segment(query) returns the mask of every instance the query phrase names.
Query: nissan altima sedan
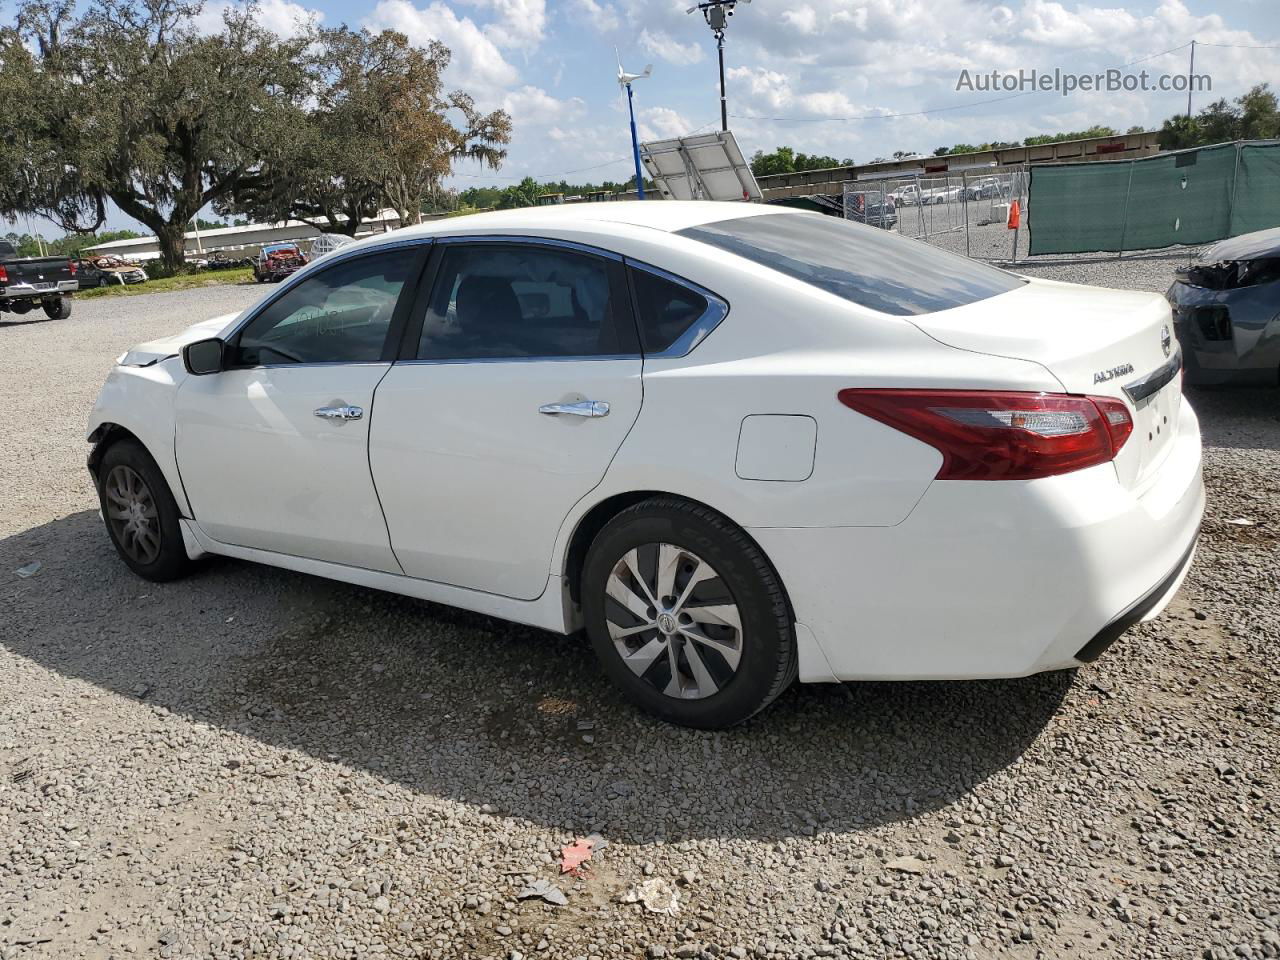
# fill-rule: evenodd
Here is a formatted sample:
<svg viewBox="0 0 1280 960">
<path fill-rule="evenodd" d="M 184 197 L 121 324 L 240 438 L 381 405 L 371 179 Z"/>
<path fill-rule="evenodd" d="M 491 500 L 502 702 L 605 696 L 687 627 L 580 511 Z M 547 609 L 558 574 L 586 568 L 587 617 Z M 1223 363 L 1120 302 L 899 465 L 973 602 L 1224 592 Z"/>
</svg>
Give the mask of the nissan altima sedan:
<svg viewBox="0 0 1280 960">
<path fill-rule="evenodd" d="M 108 533 L 125 564 L 148 580 L 174 580 L 209 552 L 440 602 L 563 633 L 585 628 L 607 675 L 636 704 L 676 723 L 717 728 L 749 718 L 794 682 L 1013 677 L 1090 662 L 1134 622 L 1155 616 L 1172 597 L 1191 562 L 1204 503 L 1198 421 L 1181 394 L 1180 358 L 1162 297 L 1028 279 L 853 222 L 757 204 L 655 202 L 564 206 L 457 218 L 363 240 L 311 263 L 246 311 L 128 351 L 111 372 L 90 417 L 90 463 Z"/>
</svg>

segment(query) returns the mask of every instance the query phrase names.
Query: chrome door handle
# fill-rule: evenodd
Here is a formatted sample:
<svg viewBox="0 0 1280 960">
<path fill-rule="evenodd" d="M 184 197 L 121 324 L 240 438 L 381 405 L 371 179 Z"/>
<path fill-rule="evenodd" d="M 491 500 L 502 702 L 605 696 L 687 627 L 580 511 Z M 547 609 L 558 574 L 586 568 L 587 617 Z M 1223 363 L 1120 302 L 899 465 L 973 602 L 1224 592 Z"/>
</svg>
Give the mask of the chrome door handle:
<svg viewBox="0 0 1280 960">
<path fill-rule="evenodd" d="M 545 404 L 539 407 L 539 413 L 546 415 L 568 415 L 591 418 L 606 417 L 610 411 L 610 403 L 603 401 L 582 401 L 573 403 L 555 403 Z"/>
<path fill-rule="evenodd" d="M 355 406 L 318 407 L 314 412 L 315 416 L 330 420 L 345 421 L 358 420 L 362 418 L 364 414 L 363 408 Z"/>
</svg>

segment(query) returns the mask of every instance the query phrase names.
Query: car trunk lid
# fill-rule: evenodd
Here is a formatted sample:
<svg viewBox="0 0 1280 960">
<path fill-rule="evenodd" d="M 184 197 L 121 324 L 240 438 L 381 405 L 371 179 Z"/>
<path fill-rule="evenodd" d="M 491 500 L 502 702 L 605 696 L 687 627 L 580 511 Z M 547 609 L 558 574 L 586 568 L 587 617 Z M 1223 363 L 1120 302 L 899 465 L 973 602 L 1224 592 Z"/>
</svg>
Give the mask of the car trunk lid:
<svg viewBox="0 0 1280 960">
<path fill-rule="evenodd" d="M 1157 294 L 1115 290 L 1043 280 L 1032 280 L 1017 290 L 951 310 L 912 317 L 911 321 L 927 334 L 946 344 L 969 351 L 1033 361 L 1047 368 L 1069 393 L 1111 397 L 1125 401 L 1134 419 L 1133 433 L 1114 461 L 1119 478 L 1126 487 L 1138 489 L 1156 472 L 1175 439 L 1181 390 L 1178 349 L 1173 336 L 1169 304 Z"/>
</svg>

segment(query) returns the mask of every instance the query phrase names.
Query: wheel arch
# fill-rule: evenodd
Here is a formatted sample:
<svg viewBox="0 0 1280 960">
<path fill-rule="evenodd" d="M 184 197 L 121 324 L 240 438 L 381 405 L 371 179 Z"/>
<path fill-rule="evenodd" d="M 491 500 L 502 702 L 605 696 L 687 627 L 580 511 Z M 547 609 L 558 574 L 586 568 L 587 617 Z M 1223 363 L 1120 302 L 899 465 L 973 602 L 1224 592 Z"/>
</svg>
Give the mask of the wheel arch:
<svg viewBox="0 0 1280 960">
<path fill-rule="evenodd" d="M 118 442 L 128 439 L 134 440 L 146 450 L 146 444 L 134 433 L 125 427 L 115 422 L 105 420 L 92 430 L 86 438 L 92 446 L 87 462 L 89 468 L 95 479 L 98 479 L 98 467 L 108 448 Z"/>
<path fill-rule="evenodd" d="M 743 524 L 715 505 L 693 497 L 667 490 L 650 489 L 615 493 L 594 504 L 578 519 L 565 549 L 562 573 L 570 602 L 576 607 L 581 601 L 581 577 L 588 551 L 595 538 L 613 518 L 626 509 L 638 503 L 654 498 L 667 498 L 678 499 L 714 511 L 739 528 L 768 561 L 779 581 L 793 622 L 795 613 L 786 585 L 776 565 L 765 549 Z"/>
</svg>

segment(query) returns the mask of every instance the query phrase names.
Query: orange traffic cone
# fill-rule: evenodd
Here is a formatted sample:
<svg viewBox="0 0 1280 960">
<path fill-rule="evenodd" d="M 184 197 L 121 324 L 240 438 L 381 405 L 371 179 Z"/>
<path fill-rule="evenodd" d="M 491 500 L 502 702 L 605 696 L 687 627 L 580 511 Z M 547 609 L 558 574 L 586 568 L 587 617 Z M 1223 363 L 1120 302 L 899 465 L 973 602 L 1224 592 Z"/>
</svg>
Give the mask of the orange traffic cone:
<svg viewBox="0 0 1280 960">
<path fill-rule="evenodd" d="M 1010 206 L 1007 224 L 1008 229 L 1017 229 L 1020 225 L 1020 204 L 1018 200 L 1013 200 Z"/>
</svg>

